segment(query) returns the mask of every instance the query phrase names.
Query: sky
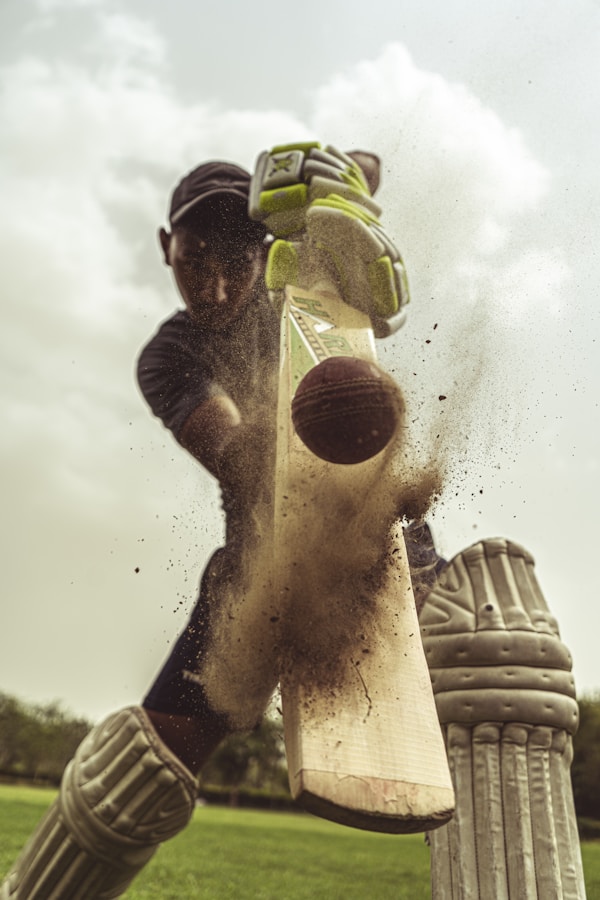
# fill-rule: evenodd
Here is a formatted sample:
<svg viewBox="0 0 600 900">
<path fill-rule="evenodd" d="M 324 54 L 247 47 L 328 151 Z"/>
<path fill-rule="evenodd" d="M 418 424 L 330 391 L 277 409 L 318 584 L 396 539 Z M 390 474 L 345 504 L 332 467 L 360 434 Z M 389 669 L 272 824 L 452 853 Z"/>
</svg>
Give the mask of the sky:
<svg viewBox="0 0 600 900">
<path fill-rule="evenodd" d="M 382 219 L 404 256 L 413 297 L 406 328 L 379 346 L 382 362 L 402 385 L 417 435 L 436 427 L 447 441 L 451 476 L 430 520 L 440 552 L 449 558 L 483 537 L 503 536 L 524 546 L 535 556 L 538 579 L 573 657 L 578 693 L 599 689 L 595 636 L 600 627 L 599 604 L 595 602 L 600 425 L 597 388 L 600 177 L 596 166 L 600 134 L 600 7 L 595 0 L 493 3 L 489 0 L 374 0 L 365 4 L 322 0 L 279 9 L 267 2 L 203 4 L 180 0 L 3 0 L 0 9 L 0 225 L 4 317 L 1 332 L 2 594 L 0 640 L 0 689 L 37 703 L 59 700 L 72 712 L 93 718 L 140 699 L 187 618 L 203 566 L 224 533 L 216 485 L 177 445 L 146 408 L 133 379 L 137 353 L 159 323 L 181 305 L 156 244 L 171 188 L 183 173 L 208 158 L 223 158 L 251 168 L 259 152 L 277 143 L 314 138 L 347 149 L 369 149 L 382 156 Z"/>
</svg>

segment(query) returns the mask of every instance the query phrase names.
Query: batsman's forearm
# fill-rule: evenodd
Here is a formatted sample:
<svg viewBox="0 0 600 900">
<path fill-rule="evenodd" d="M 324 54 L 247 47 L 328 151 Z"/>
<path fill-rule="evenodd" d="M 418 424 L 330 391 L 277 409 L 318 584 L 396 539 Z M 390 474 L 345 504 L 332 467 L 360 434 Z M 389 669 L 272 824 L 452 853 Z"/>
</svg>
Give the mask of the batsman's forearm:
<svg viewBox="0 0 600 900">
<path fill-rule="evenodd" d="M 219 395 L 210 399 L 197 408 L 186 420 L 179 436 L 179 443 L 214 476 L 218 478 L 224 456 L 231 441 L 238 432 L 242 422 L 240 413 L 234 402 L 226 395 Z"/>
</svg>

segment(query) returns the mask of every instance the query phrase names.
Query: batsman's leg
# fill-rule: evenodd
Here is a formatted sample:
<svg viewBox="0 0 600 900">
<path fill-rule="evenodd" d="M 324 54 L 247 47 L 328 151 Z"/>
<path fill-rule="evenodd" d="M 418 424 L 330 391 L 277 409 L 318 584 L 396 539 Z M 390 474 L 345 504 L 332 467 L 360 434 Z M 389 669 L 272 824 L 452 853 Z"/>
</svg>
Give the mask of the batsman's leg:
<svg viewBox="0 0 600 900">
<path fill-rule="evenodd" d="M 112 715 L 103 723 L 94 728 L 84 740 L 65 771 L 58 797 L 30 839 L 0 890 L 1 900 L 106 900 L 120 896 L 162 843 L 175 835 L 187 825 L 194 809 L 197 786 L 195 778 L 157 735 L 146 712 L 139 707 L 131 707 Z"/>
<path fill-rule="evenodd" d="M 435 900 L 483 900 L 497 898 L 585 900 L 585 889 L 571 784 L 572 736 L 577 727 L 578 713 L 569 652 L 560 639 L 558 626 L 547 605 L 535 574 L 533 558 L 522 547 L 501 538 L 479 542 L 453 558 L 426 600 L 420 620 L 439 715 L 445 734 L 457 802 L 454 820 L 430 835 L 432 854 L 432 895 Z"/>
<path fill-rule="evenodd" d="M 189 621 L 141 706 L 119 711 L 91 731 L 66 769 L 58 798 L 36 830 L 0 890 L 0 900 L 106 900 L 120 896 L 162 843 L 174 836 L 186 826 L 194 809 L 197 787 L 194 775 L 205 763 L 221 740 L 235 729 L 229 717 L 215 711 L 206 694 L 198 668 L 206 654 L 212 608 L 218 609 L 233 570 L 236 553 L 217 551 L 204 573 L 200 595 Z M 254 704 L 248 703 L 243 688 L 238 692 L 249 722 L 258 721 L 275 684 L 270 681 Z M 226 658 L 217 672 L 222 678 L 244 682 L 246 672 L 234 669 Z"/>
</svg>

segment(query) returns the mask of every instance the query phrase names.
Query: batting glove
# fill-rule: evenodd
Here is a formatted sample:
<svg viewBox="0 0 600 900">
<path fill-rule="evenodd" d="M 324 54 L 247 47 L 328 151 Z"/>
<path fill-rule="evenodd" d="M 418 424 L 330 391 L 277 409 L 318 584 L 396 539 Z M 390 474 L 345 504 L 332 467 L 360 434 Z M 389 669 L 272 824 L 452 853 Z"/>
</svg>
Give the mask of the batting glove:
<svg viewBox="0 0 600 900">
<path fill-rule="evenodd" d="M 301 260 L 299 255 L 309 253 L 314 248 L 326 253 L 333 263 L 344 299 L 370 316 L 376 337 L 384 337 L 397 331 L 405 321 L 404 308 L 409 300 L 408 284 L 403 263 L 399 253 L 379 222 L 380 208 L 372 199 L 363 172 L 355 161 L 345 154 L 329 146 L 323 150 L 318 142 L 280 146 L 260 155 L 252 181 L 249 206 L 250 217 L 263 222 L 277 239 L 270 250 L 266 273 L 267 287 L 275 296 L 288 284 L 297 284 Z"/>
</svg>

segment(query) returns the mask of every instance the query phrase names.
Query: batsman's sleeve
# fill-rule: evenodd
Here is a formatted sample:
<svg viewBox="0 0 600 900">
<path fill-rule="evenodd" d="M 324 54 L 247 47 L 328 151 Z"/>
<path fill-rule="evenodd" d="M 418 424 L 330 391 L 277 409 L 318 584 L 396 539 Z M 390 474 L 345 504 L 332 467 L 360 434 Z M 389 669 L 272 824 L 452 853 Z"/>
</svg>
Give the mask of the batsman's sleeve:
<svg viewBox="0 0 600 900">
<path fill-rule="evenodd" d="M 137 381 L 143 395 L 154 415 L 161 420 L 166 428 L 170 430 L 178 441 L 184 424 L 193 412 L 215 394 L 216 388 L 211 378 L 210 371 L 201 365 L 197 356 L 192 351 L 183 323 L 175 316 L 164 323 L 140 353 L 137 364 Z"/>
</svg>

